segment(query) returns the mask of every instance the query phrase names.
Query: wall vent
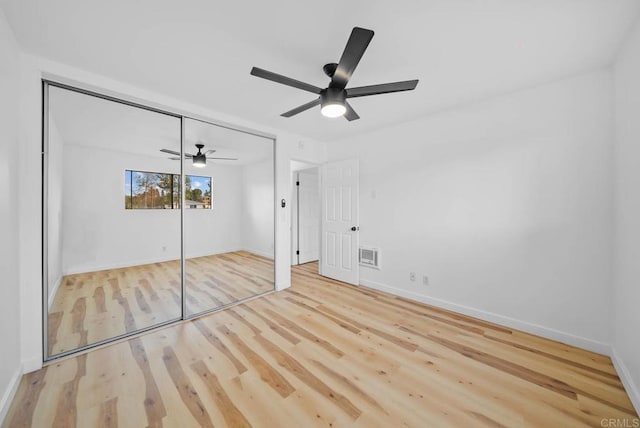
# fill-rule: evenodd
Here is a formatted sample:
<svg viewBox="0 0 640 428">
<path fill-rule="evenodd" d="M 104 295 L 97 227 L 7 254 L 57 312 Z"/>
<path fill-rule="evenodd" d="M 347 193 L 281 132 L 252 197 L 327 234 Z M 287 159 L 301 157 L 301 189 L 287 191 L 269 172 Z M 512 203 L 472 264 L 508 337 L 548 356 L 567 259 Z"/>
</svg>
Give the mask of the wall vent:
<svg viewBox="0 0 640 428">
<path fill-rule="evenodd" d="M 380 270 L 380 254 L 379 249 L 371 247 L 365 247 L 363 246 L 359 248 L 359 264 L 363 266 L 372 267 Z"/>
</svg>

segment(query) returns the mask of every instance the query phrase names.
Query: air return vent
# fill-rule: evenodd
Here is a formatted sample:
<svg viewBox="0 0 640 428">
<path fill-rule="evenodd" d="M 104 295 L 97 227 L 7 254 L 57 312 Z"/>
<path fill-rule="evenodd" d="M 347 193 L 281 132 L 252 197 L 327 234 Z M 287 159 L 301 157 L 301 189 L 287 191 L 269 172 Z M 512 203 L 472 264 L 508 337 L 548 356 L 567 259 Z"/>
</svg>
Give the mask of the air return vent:
<svg viewBox="0 0 640 428">
<path fill-rule="evenodd" d="M 371 247 L 359 247 L 359 265 L 366 266 L 375 268 L 380 269 L 380 256 L 379 249 Z"/>
</svg>

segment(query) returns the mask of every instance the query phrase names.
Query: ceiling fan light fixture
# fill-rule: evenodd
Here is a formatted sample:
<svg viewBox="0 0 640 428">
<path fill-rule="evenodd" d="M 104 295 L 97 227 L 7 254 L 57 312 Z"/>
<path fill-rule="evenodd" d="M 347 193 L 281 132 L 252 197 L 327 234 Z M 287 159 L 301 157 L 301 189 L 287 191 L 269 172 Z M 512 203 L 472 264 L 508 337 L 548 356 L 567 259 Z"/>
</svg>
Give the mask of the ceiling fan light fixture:
<svg viewBox="0 0 640 428">
<path fill-rule="evenodd" d="M 342 116 L 346 113 L 346 93 L 343 89 L 333 88 L 328 88 L 321 93 L 321 112 L 323 116 L 330 118 L 336 118 Z"/>
<path fill-rule="evenodd" d="M 198 149 L 198 150 L 197 154 L 193 155 L 193 166 L 195 167 L 202 168 L 206 166 L 206 155 L 200 151 L 204 148 L 204 144 L 200 143 L 199 143 L 195 145 Z"/>
<path fill-rule="evenodd" d="M 333 104 L 327 104 L 321 107 L 321 111 L 322 115 L 329 118 L 336 118 L 344 115 L 346 111 L 346 107 L 344 105 L 337 103 Z"/>
<path fill-rule="evenodd" d="M 193 156 L 193 166 L 195 167 L 202 168 L 206 166 L 206 158 L 204 154 L 198 154 Z"/>
</svg>

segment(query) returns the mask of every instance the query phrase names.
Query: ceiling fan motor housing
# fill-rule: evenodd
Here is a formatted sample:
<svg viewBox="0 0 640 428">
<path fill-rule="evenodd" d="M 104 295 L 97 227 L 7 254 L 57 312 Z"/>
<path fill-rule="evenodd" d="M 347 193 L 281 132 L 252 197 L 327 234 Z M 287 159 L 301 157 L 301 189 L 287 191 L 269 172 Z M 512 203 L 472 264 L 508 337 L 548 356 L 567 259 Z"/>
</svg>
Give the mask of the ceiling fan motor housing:
<svg viewBox="0 0 640 428">
<path fill-rule="evenodd" d="M 344 89 L 328 87 L 322 91 L 320 95 L 321 99 L 321 106 L 324 107 L 327 105 L 337 104 L 341 105 L 345 105 L 346 101 L 346 92 Z"/>
</svg>

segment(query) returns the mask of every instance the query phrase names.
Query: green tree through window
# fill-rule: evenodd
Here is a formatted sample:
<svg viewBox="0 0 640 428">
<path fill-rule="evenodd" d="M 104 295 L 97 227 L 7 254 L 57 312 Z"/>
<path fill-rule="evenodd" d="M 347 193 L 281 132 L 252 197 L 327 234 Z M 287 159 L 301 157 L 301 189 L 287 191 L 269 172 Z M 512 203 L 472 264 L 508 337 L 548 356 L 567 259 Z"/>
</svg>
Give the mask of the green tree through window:
<svg viewBox="0 0 640 428">
<path fill-rule="evenodd" d="M 125 209 L 180 209 L 180 175 L 176 174 L 125 170 Z M 185 180 L 185 206 L 192 209 L 196 208 L 205 209 L 211 209 L 211 177 L 186 175 Z"/>
</svg>

